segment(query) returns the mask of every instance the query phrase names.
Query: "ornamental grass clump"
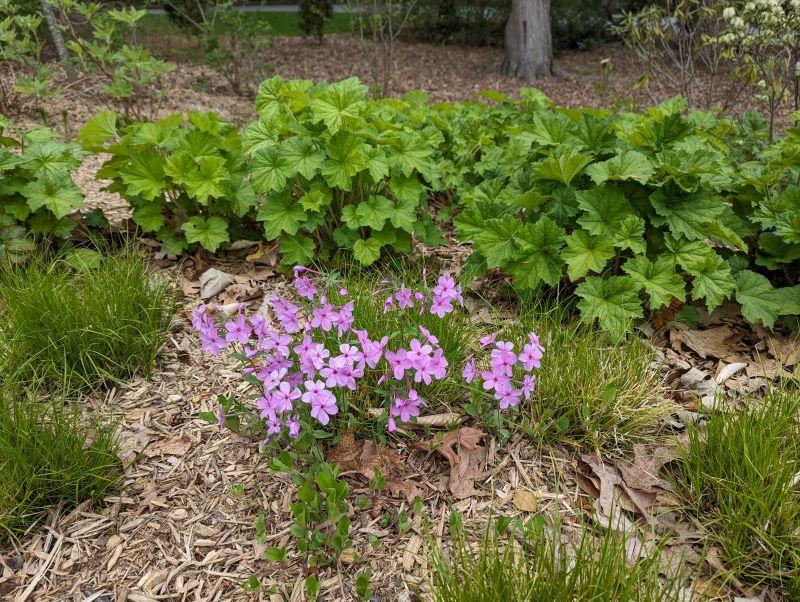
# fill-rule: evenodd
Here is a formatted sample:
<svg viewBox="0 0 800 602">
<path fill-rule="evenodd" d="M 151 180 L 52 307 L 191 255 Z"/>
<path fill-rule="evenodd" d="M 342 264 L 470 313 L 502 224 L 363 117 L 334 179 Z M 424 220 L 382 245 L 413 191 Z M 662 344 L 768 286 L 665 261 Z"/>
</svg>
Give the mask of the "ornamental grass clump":
<svg viewBox="0 0 800 602">
<path fill-rule="evenodd" d="M 38 383 L 49 388 L 63 386 L 72 391 L 96 388 L 151 371 L 174 312 L 174 295 L 171 285 L 155 280 L 147 270 L 144 256 L 132 246 L 105 254 L 85 249 L 53 256 L 40 251 L 23 264 L 0 271 L 0 370 L 7 374 L 13 372 L 25 381 Z"/>
<path fill-rule="evenodd" d="M 93 420 L 84 420 L 74 411 L 65 406 L 62 398 L 41 399 L 29 388 L 23 387 L 12 377 L 2 379 L 0 390 L 0 540 L 15 539 L 28 532 L 43 520 L 51 509 L 58 508 L 66 512 L 87 500 L 98 501 L 111 489 L 122 472 L 122 467 L 116 453 L 118 448 L 113 426 Z"/>
<path fill-rule="evenodd" d="M 247 422 L 267 441 L 286 435 L 291 439 L 326 428 L 335 432 L 333 418 L 374 418 L 390 432 L 396 431 L 400 423 L 412 422 L 430 407 L 431 396 L 441 398 L 446 391 L 450 407 L 466 400 L 469 394 L 491 398 L 500 410 L 517 406 L 521 400 L 529 398 L 535 385 L 534 373 L 544 352 L 534 332 L 528 334 L 518 356 L 512 342 L 496 340 L 497 333 L 484 336 L 470 358 L 461 287 L 448 273 L 439 276 L 431 287 L 425 269 L 417 287 L 382 279 L 369 293 L 374 303 L 365 302 L 362 282 L 353 293 L 330 277 L 304 267 L 296 267 L 293 295 L 269 298 L 269 315 L 245 315 L 242 306 L 221 325 L 216 310 L 203 305 L 193 312 L 193 325 L 199 332 L 203 349 L 215 355 L 232 346 L 244 377 L 258 388 L 254 397 L 259 419 Z M 241 424 L 240 413 L 252 413 L 252 409 L 237 401 L 220 398 L 219 424 Z M 378 302 L 382 305 L 383 325 L 371 311 Z M 365 309 L 363 322 L 355 308 Z M 448 349 L 460 346 L 460 350 L 448 356 Z M 432 320 L 430 329 L 420 320 Z"/>
</svg>

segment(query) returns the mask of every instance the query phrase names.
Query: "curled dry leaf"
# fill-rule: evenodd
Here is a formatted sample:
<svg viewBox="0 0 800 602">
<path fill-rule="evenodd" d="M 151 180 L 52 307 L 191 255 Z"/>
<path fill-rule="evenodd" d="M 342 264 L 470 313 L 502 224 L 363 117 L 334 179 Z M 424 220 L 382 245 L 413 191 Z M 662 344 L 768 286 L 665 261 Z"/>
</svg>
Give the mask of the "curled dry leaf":
<svg viewBox="0 0 800 602">
<path fill-rule="evenodd" d="M 194 440 L 188 436 L 184 435 L 177 437 L 173 437 L 162 439 L 151 445 L 144 450 L 144 455 L 148 457 L 154 457 L 160 455 L 174 455 L 181 456 L 187 453 L 194 443 Z"/>
<path fill-rule="evenodd" d="M 516 509 L 525 512 L 535 512 L 538 506 L 536 495 L 532 492 L 527 490 L 519 489 L 515 491 L 512 502 Z"/>
<path fill-rule="evenodd" d="M 730 363 L 748 361 L 749 357 L 744 352 L 746 348 L 741 343 L 741 335 L 728 325 L 721 326 L 704 330 L 691 329 L 678 324 L 670 332 L 670 343 L 677 352 L 684 346 L 693 351 L 702 359 L 706 359 L 710 357 L 720 359 Z"/>
<path fill-rule="evenodd" d="M 235 280 L 234 276 L 225 272 L 220 271 L 215 268 L 209 268 L 199 277 L 200 291 L 200 297 L 204 300 L 209 299 L 224 289 Z"/>
<path fill-rule="evenodd" d="M 491 472 L 485 470 L 487 448 L 478 444 L 485 434 L 482 430 L 470 427 L 463 427 L 447 433 L 442 437 L 414 443 L 413 447 L 427 451 L 434 449 L 449 461 L 450 467 L 449 489 L 456 499 L 462 499 L 478 495 L 489 495 L 475 488 L 475 481 L 485 479 Z"/>
<path fill-rule="evenodd" d="M 401 456 L 394 450 L 384 445 L 380 445 L 370 440 L 356 440 L 352 432 L 348 432 L 342 438 L 326 455 L 327 461 L 339 466 L 342 475 L 351 474 L 359 474 L 370 480 L 376 478 L 376 468 L 386 481 L 386 487 L 392 496 L 397 497 L 404 495 L 410 503 L 416 497 L 424 497 L 424 491 L 420 485 L 413 480 L 402 478 L 401 471 L 406 466 Z"/>
</svg>

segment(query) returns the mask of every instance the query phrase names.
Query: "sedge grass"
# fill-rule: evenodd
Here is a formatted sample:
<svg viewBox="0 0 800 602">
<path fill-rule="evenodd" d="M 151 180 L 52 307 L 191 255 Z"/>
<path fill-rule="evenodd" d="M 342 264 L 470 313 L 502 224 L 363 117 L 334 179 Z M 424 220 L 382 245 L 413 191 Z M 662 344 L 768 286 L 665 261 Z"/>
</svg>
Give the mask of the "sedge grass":
<svg viewBox="0 0 800 602">
<path fill-rule="evenodd" d="M 581 529 L 577 537 L 569 534 L 558 523 L 551 532 L 541 527 L 521 530 L 517 538 L 502 539 L 488 527 L 482 537 L 470 540 L 460 523 L 451 519 L 452 543 L 447 551 L 434 546 L 432 554 L 432 583 L 430 599 L 436 602 L 542 602 L 584 600 L 599 602 L 664 602 L 679 599 L 683 583 L 678 574 L 663 578 L 659 573 L 662 546 L 658 545 L 645 557 L 629 563 L 626 536 L 608 529 L 597 535 L 588 526 Z"/>
<path fill-rule="evenodd" d="M 174 293 L 169 285 L 152 281 L 142 254 L 132 245 L 119 251 L 105 254 L 96 265 L 76 269 L 66 256 L 38 252 L 24 264 L 3 269 L 0 276 L 0 367 L 4 373 L 14 373 L 24 380 L 67 390 L 95 389 L 108 383 L 117 383 L 138 374 L 147 375 L 152 368 L 167 331 L 174 308 Z"/>
<path fill-rule="evenodd" d="M 711 542 L 722 551 L 726 568 L 739 580 L 752 587 L 776 587 L 792 600 L 800 599 L 800 452 L 800 392 L 785 386 L 768 390 L 763 400 L 749 399 L 739 413 L 715 412 L 704 426 L 690 426 L 688 449 L 679 463 L 678 482 L 688 505 L 706 527 Z"/>
<path fill-rule="evenodd" d="M 11 378 L 5 378 L 0 393 L 0 540 L 17 539 L 41 523 L 51 509 L 60 508 L 65 513 L 86 500 L 98 500 L 111 489 L 121 473 L 121 466 L 116 454 L 117 446 L 112 425 L 81 419 L 77 412 L 66 407 L 61 396 L 43 400 L 37 397 L 32 388 L 23 388 Z"/>
</svg>

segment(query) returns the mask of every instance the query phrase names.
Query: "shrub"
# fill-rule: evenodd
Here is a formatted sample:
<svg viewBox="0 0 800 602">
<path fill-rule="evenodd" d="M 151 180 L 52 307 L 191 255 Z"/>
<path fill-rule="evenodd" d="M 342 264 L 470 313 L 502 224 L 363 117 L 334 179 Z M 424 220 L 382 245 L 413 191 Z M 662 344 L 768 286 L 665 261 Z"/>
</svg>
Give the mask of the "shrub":
<svg viewBox="0 0 800 602">
<path fill-rule="evenodd" d="M 791 600 L 800 595 L 800 536 L 796 528 L 800 519 L 800 494 L 798 490 L 797 473 L 800 462 L 800 434 L 797 419 L 800 408 L 800 392 L 787 388 L 769 390 L 763 400 L 745 399 L 745 407 L 736 415 L 718 411 L 710 417 L 704 429 L 694 425 L 689 432 L 689 446 L 679 465 L 680 483 L 690 508 L 707 521 L 711 538 L 724 552 L 726 565 L 737 578 L 754 587 L 769 585 L 781 587 Z"/>
<path fill-rule="evenodd" d="M 605 530 L 598 538 L 589 526 L 585 526 L 577 538 L 558 522 L 552 530 L 547 529 L 540 515 L 523 524 L 519 519 L 504 539 L 509 521 L 496 521 L 494 531 L 488 526 L 485 534 L 473 545 L 455 511 L 450 518 L 451 542 L 448 559 L 443 550 L 437 547 L 432 550 L 432 586 L 431 599 L 437 602 L 462 602 L 494 600 L 506 600 L 510 602 L 530 602 L 559 600 L 638 601 L 669 601 L 679 599 L 683 589 L 679 576 L 660 577 L 661 546 L 657 546 L 649 557 L 628 562 L 628 546 L 634 547 L 633 536 L 611 529 Z"/>
<path fill-rule="evenodd" d="M 136 123 L 118 128 L 116 116 L 108 110 L 91 119 L 77 136 L 86 149 L 98 152 L 108 152 L 111 156 L 96 174 L 98 178 L 111 180 L 108 190 L 118 193 L 129 202 L 133 210 L 133 219 L 144 232 L 153 233 L 171 252 L 178 253 L 199 246 L 213 253 L 233 237 L 254 236 L 252 210 L 256 207 L 257 198 L 246 175 L 240 139 L 235 127 L 211 113 L 191 112 L 185 120 L 182 115 L 173 115 L 154 122 Z"/>
<path fill-rule="evenodd" d="M 44 401 L 38 398 L 29 390 L 22 389 L 12 378 L 4 378 L 0 397 L 0 539 L 16 538 L 28 532 L 45 517 L 48 511 L 57 507 L 65 513 L 86 500 L 97 501 L 103 497 L 123 472 L 116 454 L 117 446 L 113 428 L 95 421 L 88 422 L 65 406 L 59 397 Z"/>
<path fill-rule="evenodd" d="M 76 144 L 59 142 L 54 131 L 43 128 L 20 131 L 9 130 L 9 123 L 0 116 L 0 263 L 19 262 L 33 247 L 33 241 L 29 236 L 29 231 L 33 232 L 35 238 L 67 237 L 77 223 L 72 214 L 83 206 L 83 195 L 71 178 L 71 173 L 79 167 L 81 160 L 85 155 Z"/>
<path fill-rule="evenodd" d="M 301 0 L 299 4 L 298 19 L 301 31 L 306 35 L 314 35 L 321 42 L 323 38 L 324 28 L 326 24 L 333 16 L 333 2 L 330 0 Z"/>
<path fill-rule="evenodd" d="M 453 182 L 465 210 L 455 219 L 461 239 L 473 243 L 472 265 L 480 269 L 499 267 L 515 277 L 515 286 L 522 289 L 570 283 L 566 290 L 576 290 L 582 321 L 597 322 L 618 337 L 637 319 L 644 317 L 643 300 L 652 312 L 687 300 L 686 285 L 691 283 L 691 300 L 704 301 L 708 311 L 735 297 L 749 322 L 761 321 L 771 329 L 779 316 L 798 313 L 799 293 L 796 270 L 770 272 L 751 265 L 751 248 L 761 242 L 756 222 L 762 218 L 765 201 L 747 192 L 746 182 L 755 187 L 759 166 L 740 179 L 734 166 L 741 152 L 733 141 L 738 132 L 730 122 L 701 113 L 682 114 L 686 105 L 674 100 L 639 114 L 623 114 L 615 118 L 606 112 L 549 110 L 549 101 L 536 91 L 523 91 L 523 101 L 493 110 L 474 106 L 442 109 L 451 142 L 445 137 L 440 164 L 442 182 Z M 785 201 L 767 218 L 793 231 L 787 241 L 794 241 L 793 187 L 787 185 Z"/>
<path fill-rule="evenodd" d="M 353 78 L 334 84 L 313 86 L 307 81 L 286 82 L 276 77 L 262 83 L 256 101 L 260 120 L 247 126 L 243 136 L 245 153 L 253 158 L 250 165 L 253 188 L 265 198 L 256 218 L 263 222 L 267 240 L 281 238 L 281 250 L 285 263 L 301 264 L 324 257 L 335 247 L 352 249 L 355 259 L 366 265 L 378 260 L 383 246 L 410 252 L 412 233 L 429 243 L 444 242 L 425 209 L 425 190 L 438 179 L 428 136 L 437 134 L 431 130 L 416 130 L 389 102 L 369 101 L 365 98 L 366 88 Z"/>
<path fill-rule="evenodd" d="M 42 383 L 49 387 L 63 385 L 69 389 L 96 388 L 110 381 L 115 383 L 137 374 L 148 374 L 152 368 L 170 322 L 173 306 L 173 294 L 169 285 L 152 281 L 141 254 L 132 246 L 104 256 L 89 249 L 80 249 L 53 257 L 39 252 L 23 264 L 5 269 L 0 275 L 0 312 L 2 361 L 0 367 L 4 373 L 16 372 L 26 381 Z"/>
</svg>

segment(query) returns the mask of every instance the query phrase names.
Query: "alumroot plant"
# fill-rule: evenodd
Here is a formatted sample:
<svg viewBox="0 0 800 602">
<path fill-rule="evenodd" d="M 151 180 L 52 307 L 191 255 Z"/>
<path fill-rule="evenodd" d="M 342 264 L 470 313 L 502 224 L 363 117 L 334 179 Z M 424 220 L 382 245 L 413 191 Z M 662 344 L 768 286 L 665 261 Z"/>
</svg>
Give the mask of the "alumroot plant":
<svg viewBox="0 0 800 602">
<path fill-rule="evenodd" d="M 259 387 L 254 399 L 259 419 L 248 422 L 267 442 L 309 434 L 319 437 L 318 426 L 329 427 L 332 418 L 347 410 L 349 398 L 367 393 L 384 407 L 378 419 L 390 431 L 396 431 L 398 422 L 413 422 L 428 405 L 420 392 L 437 381 L 451 379 L 481 395 L 492 396 L 503 410 L 517 406 L 523 398 L 528 400 L 535 386 L 535 372 L 545 351 L 532 331 L 517 354 L 511 341 L 497 341 L 497 332 L 482 337 L 476 344 L 476 353 L 462 365 L 454 366 L 431 330 L 412 321 L 413 316 L 428 313 L 444 321 L 456 320 L 457 306 L 463 306 L 462 289 L 448 273 L 439 276 L 434 286 L 429 286 L 427 270 L 423 270 L 419 288 L 412 288 L 382 279 L 372 297 L 384 297 L 383 312 L 405 312 L 409 318 L 407 327 L 383 336 L 372 335 L 366 319 L 363 329 L 347 288 L 332 284 L 329 277 L 300 265 L 294 269 L 294 295 L 268 298 L 269 312 L 246 316 L 243 305 L 226 321 L 216 309 L 202 305 L 193 312 L 192 324 L 199 332 L 202 349 L 214 355 L 231 349 L 246 380 Z M 255 409 L 222 397 L 217 418 L 221 427 L 228 423 L 229 411 L 252 414 Z"/>
</svg>

